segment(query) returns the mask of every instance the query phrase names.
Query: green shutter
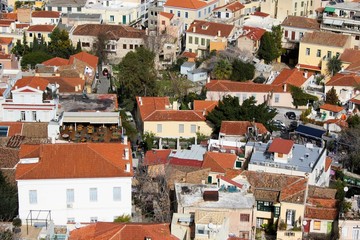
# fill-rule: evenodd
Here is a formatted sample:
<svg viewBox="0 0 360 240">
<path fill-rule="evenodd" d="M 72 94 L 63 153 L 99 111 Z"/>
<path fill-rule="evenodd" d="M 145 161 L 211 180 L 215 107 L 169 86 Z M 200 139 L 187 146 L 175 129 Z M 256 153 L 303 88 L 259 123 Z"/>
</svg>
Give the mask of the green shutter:
<svg viewBox="0 0 360 240">
<path fill-rule="evenodd" d="M 212 181 L 212 176 L 208 176 L 208 183 L 210 183 L 211 185 Z"/>
<path fill-rule="evenodd" d="M 331 233 L 332 229 L 332 222 L 327 222 L 327 233 Z"/>
<path fill-rule="evenodd" d="M 126 24 L 126 16 L 124 14 L 122 17 L 122 23 L 125 24 Z"/>
</svg>

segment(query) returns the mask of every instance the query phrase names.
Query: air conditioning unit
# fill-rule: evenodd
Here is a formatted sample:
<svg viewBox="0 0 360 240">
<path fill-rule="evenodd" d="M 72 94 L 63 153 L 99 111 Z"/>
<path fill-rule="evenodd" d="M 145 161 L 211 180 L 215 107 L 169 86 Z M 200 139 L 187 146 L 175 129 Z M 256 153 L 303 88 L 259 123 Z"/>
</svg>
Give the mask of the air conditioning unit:
<svg viewBox="0 0 360 240">
<path fill-rule="evenodd" d="M 67 206 L 67 208 L 73 208 L 73 204 L 72 203 L 68 203 Z"/>
</svg>

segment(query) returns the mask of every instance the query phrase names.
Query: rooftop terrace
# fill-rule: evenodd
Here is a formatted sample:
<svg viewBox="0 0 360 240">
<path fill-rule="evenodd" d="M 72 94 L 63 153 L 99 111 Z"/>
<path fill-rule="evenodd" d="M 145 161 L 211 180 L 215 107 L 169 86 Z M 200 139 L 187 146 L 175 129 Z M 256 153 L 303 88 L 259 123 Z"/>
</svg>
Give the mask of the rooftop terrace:
<svg viewBox="0 0 360 240">
<path fill-rule="evenodd" d="M 69 112 L 94 112 L 98 111 L 103 112 L 112 112 L 117 110 L 118 106 L 116 94 L 84 94 L 68 93 L 66 94 L 60 94 L 59 98 L 60 108 L 59 106 L 60 111 Z"/>
</svg>

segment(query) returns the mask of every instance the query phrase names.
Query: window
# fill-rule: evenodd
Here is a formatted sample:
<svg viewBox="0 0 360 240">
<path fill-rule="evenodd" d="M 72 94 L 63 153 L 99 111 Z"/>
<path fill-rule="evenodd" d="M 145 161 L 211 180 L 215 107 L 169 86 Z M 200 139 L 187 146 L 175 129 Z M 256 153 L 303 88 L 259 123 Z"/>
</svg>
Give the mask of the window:
<svg viewBox="0 0 360 240">
<path fill-rule="evenodd" d="M 82 47 L 90 47 L 90 43 L 88 42 L 81 42 Z"/>
<path fill-rule="evenodd" d="M 187 30 L 188 28 L 188 24 L 185 24 L 185 25 L 184 29 Z"/>
<path fill-rule="evenodd" d="M 62 11 L 62 7 L 57 7 L 57 11 Z"/>
<path fill-rule="evenodd" d="M 352 237 L 353 235 L 353 240 L 360 240 L 360 228 L 353 228 L 353 232 Z"/>
<path fill-rule="evenodd" d="M 162 20 L 161 23 L 163 25 L 165 25 L 165 20 Z"/>
<path fill-rule="evenodd" d="M 110 22 L 114 22 L 114 15 L 110 15 Z"/>
<path fill-rule="evenodd" d="M 82 8 L 81 7 L 77 7 L 77 12 L 81 12 L 82 10 Z"/>
<path fill-rule="evenodd" d="M 132 49 L 134 48 L 132 43 L 131 45 L 130 43 L 129 48 Z"/>
<path fill-rule="evenodd" d="M 205 44 L 205 39 L 203 38 L 201 38 L 201 45 L 204 46 Z"/>
<path fill-rule="evenodd" d="M 340 54 L 339 52 L 336 52 L 336 56 L 337 58 L 341 55 Z"/>
<path fill-rule="evenodd" d="M 355 40 L 360 40 L 360 36 L 355 36 Z"/>
<path fill-rule="evenodd" d="M 48 7 L 48 11 L 52 11 L 52 7 L 50 7 L 52 6 Z"/>
<path fill-rule="evenodd" d="M 301 7 L 304 7 L 304 2 L 301 2 Z"/>
<path fill-rule="evenodd" d="M 90 201 L 93 202 L 97 202 L 97 188 L 91 188 L 89 189 L 90 197 Z"/>
<path fill-rule="evenodd" d="M 73 203 L 74 201 L 74 189 L 67 189 L 66 192 L 67 203 Z"/>
<path fill-rule="evenodd" d="M 318 48 L 316 56 L 319 57 L 321 57 L 321 50 L 319 49 Z"/>
<path fill-rule="evenodd" d="M 0 126 L 0 137 L 7 137 L 8 133 L 8 128 L 10 127 L 6 126 Z"/>
<path fill-rule="evenodd" d="M 173 13 L 173 10 L 170 10 L 170 13 Z"/>
<path fill-rule="evenodd" d="M 195 37 L 195 44 L 198 44 L 199 42 L 199 38 L 197 37 Z"/>
<path fill-rule="evenodd" d="M 278 218 L 280 215 L 280 207 L 274 207 L 274 216 Z"/>
<path fill-rule="evenodd" d="M 121 187 L 114 187 L 113 190 L 113 201 L 121 201 Z"/>
<path fill-rule="evenodd" d="M 188 18 L 188 12 L 185 12 L 185 18 Z"/>
<path fill-rule="evenodd" d="M 29 33 L 29 37 L 32 37 L 34 35 L 31 33 Z"/>
<path fill-rule="evenodd" d="M 21 121 L 25 121 L 26 120 L 25 111 L 21 111 Z"/>
<path fill-rule="evenodd" d="M 157 133 L 162 133 L 162 124 L 157 124 Z"/>
<path fill-rule="evenodd" d="M 242 101 L 245 101 L 247 98 L 247 94 L 243 94 L 242 97 Z"/>
<path fill-rule="evenodd" d="M 327 58 L 331 58 L 332 54 L 331 50 L 330 52 L 329 50 L 327 53 Z"/>
<path fill-rule="evenodd" d="M 249 222 L 250 220 L 250 214 L 240 214 L 240 221 L 243 222 Z"/>
<path fill-rule="evenodd" d="M 75 218 L 67 218 L 67 223 L 70 224 L 74 224 L 75 222 Z"/>
<path fill-rule="evenodd" d="M 286 213 L 286 222 L 288 226 L 294 226 L 295 220 L 295 210 L 287 210 Z"/>
<path fill-rule="evenodd" d="M 279 103 L 280 95 L 279 94 L 275 94 L 275 103 Z"/>
<path fill-rule="evenodd" d="M 202 17 L 201 16 L 201 11 L 199 11 L 198 14 L 198 18 Z"/>
<path fill-rule="evenodd" d="M 321 221 L 314 221 L 313 229 L 316 230 L 321 230 Z"/>
<path fill-rule="evenodd" d="M 123 49 L 127 49 L 127 44 L 123 44 Z"/>
<path fill-rule="evenodd" d="M 310 54 L 310 48 L 306 48 L 306 55 L 309 56 Z"/>
<path fill-rule="evenodd" d="M 91 223 L 96 223 L 98 220 L 98 218 L 96 217 L 91 217 L 90 220 Z"/>
<path fill-rule="evenodd" d="M 37 112 L 36 111 L 32 111 L 32 117 L 33 121 L 37 121 Z"/>
<path fill-rule="evenodd" d="M 299 32 L 299 38 L 301 39 L 303 37 L 304 33 L 303 32 Z"/>
<path fill-rule="evenodd" d="M 271 212 L 273 208 L 272 206 L 273 204 L 272 202 L 262 201 L 257 201 L 257 210 L 260 211 L 264 211 Z"/>
<path fill-rule="evenodd" d="M 229 18 L 230 14 L 229 16 L 229 13 L 226 13 L 226 18 Z"/>
<path fill-rule="evenodd" d="M 39 39 L 42 37 L 41 33 L 38 33 L 37 35 L 37 39 L 38 37 Z"/>
<path fill-rule="evenodd" d="M 295 12 L 297 7 L 297 2 L 295 2 Z"/>
<path fill-rule="evenodd" d="M 192 44 L 193 40 L 193 37 L 191 36 L 190 35 L 188 40 L 189 44 Z"/>
<path fill-rule="evenodd" d="M 67 11 L 70 12 L 72 12 L 72 8 L 71 7 L 67 7 Z"/>
<path fill-rule="evenodd" d="M 206 42 L 206 46 L 209 46 L 210 44 L 210 39 L 207 39 Z"/>
<path fill-rule="evenodd" d="M 32 204 L 37 204 L 37 190 L 29 190 L 29 203 Z"/>
<path fill-rule="evenodd" d="M 194 124 L 192 124 L 190 128 L 192 129 L 190 129 L 191 133 L 196 133 L 196 125 Z"/>
<path fill-rule="evenodd" d="M 184 133 L 184 124 L 179 124 L 179 133 Z"/>
<path fill-rule="evenodd" d="M 284 32 L 285 36 L 286 39 L 288 36 L 288 30 L 285 30 L 285 34 Z"/>
<path fill-rule="evenodd" d="M 180 17 L 181 15 L 180 11 L 177 11 L 177 16 Z"/>
<path fill-rule="evenodd" d="M 238 161 L 236 161 L 236 166 L 234 167 L 239 168 L 243 167 L 242 166 L 242 162 Z"/>
</svg>

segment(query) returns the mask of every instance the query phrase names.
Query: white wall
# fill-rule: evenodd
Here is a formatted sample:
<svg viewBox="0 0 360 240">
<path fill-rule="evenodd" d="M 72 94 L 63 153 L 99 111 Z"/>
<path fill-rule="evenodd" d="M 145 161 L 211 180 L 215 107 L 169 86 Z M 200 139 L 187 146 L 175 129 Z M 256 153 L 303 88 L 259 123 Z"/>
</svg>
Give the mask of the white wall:
<svg viewBox="0 0 360 240">
<path fill-rule="evenodd" d="M 116 216 L 124 214 L 131 214 L 131 177 L 117 177 L 119 178 L 67 179 L 26 180 L 18 180 L 19 215 L 23 222 L 25 222 L 30 210 L 51 210 L 51 216 L 55 224 L 66 224 L 68 218 L 74 218 L 76 222 L 90 222 L 90 217 L 97 217 L 99 221 L 105 221 L 112 222 Z M 66 189 L 74 189 L 74 202 L 72 208 L 67 208 L 67 200 Z M 113 201 L 113 187 L 121 187 L 121 201 Z M 37 190 L 37 204 L 29 204 L 29 190 Z M 90 197 L 89 188 L 97 188 L 98 202 L 90 202 Z"/>
<path fill-rule="evenodd" d="M 31 20 L 32 24 L 35 25 L 53 25 L 58 23 L 60 18 L 46 18 L 32 17 Z"/>
</svg>

